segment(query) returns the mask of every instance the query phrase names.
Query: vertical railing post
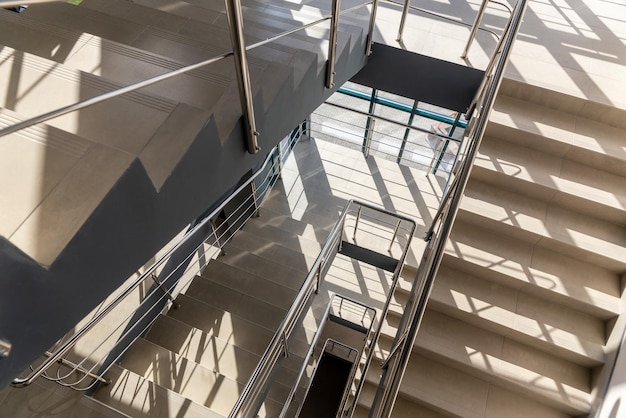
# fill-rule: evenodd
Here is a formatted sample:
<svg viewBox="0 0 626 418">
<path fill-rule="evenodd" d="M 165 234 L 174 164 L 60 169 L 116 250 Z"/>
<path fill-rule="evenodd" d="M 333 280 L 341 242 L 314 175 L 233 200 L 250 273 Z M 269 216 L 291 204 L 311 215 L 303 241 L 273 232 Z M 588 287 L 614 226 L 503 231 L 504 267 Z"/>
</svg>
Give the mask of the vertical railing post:
<svg viewBox="0 0 626 418">
<path fill-rule="evenodd" d="M 328 56 L 328 61 L 326 79 L 326 87 L 330 88 L 334 87 L 335 66 L 336 56 L 337 36 L 339 15 L 340 13 L 340 0 L 333 0 L 332 7 L 332 11 L 330 29 L 329 49 Z"/>
<path fill-rule="evenodd" d="M 220 250 L 220 255 L 225 256 L 226 254 L 220 242 L 220 238 L 218 235 L 217 229 L 213 220 L 211 220 L 210 223 L 212 230 L 213 234 L 215 237 L 215 246 L 217 246 Z"/>
<path fill-rule="evenodd" d="M 361 216 L 362 207 L 360 206 L 358 210 L 355 222 L 354 230 L 353 235 L 353 241 L 356 241 L 356 236 L 358 228 L 359 221 Z"/>
<path fill-rule="evenodd" d="M 406 20 L 410 6 L 410 0 L 405 0 L 405 2 L 400 23 L 397 37 L 397 41 L 402 41 L 403 32 L 406 21 Z"/>
<path fill-rule="evenodd" d="M 408 121 L 408 125 L 405 131 L 399 152 L 396 160 L 399 165 L 402 159 L 403 154 L 411 131 L 410 126 L 412 126 L 413 120 L 418 107 L 419 102 L 415 99 Z"/>
<path fill-rule="evenodd" d="M 388 250 L 389 251 L 391 251 L 393 244 L 396 238 L 401 224 L 401 220 L 398 220 L 397 224 L 394 231 Z"/>
<path fill-rule="evenodd" d="M 366 158 L 369 157 L 370 153 L 371 145 L 374 132 L 376 123 L 376 119 L 372 119 L 370 123 L 370 126 L 368 131 L 367 132 L 367 137 L 366 141 L 365 152 L 364 154 Z"/>
<path fill-rule="evenodd" d="M 474 22 L 467 42 L 464 50 L 460 58 L 466 58 L 472 43 L 474 39 L 483 17 L 489 0 L 482 0 L 482 3 L 477 14 Z"/>
<path fill-rule="evenodd" d="M 256 186 L 254 180 L 251 184 L 252 193 L 254 208 L 254 217 L 260 217 L 260 211 L 258 199 Z"/>
<path fill-rule="evenodd" d="M 363 141 L 362 149 L 362 153 L 365 155 L 368 137 L 368 134 L 370 130 L 370 126 L 373 120 L 373 114 L 375 110 L 377 90 L 372 88 L 368 110 L 368 117 L 366 121 L 365 131 Z"/>
<path fill-rule="evenodd" d="M 371 55 L 373 40 L 373 31 L 374 31 L 376 15 L 379 1 L 377 0 L 373 0 L 372 4 L 372 8 L 370 16 L 370 20 L 369 25 L 367 42 L 365 54 L 369 57 Z"/>
<path fill-rule="evenodd" d="M 234 62 L 238 85 L 241 104 L 246 132 L 247 144 L 247 151 L 252 154 L 256 154 L 260 150 L 257 140 L 259 135 L 256 128 L 252 98 L 250 77 L 247 58 L 243 28 L 243 20 L 240 0 L 225 0 L 228 21 L 233 52 Z"/>
<path fill-rule="evenodd" d="M 448 146 L 451 139 L 446 139 L 440 150 L 438 158 L 436 163 L 432 171 L 432 174 L 435 175 L 442 161 Z M 447 136 L 448 138 L 452 138 L 461 116 L 461 113 L 458 112 Z"/>
<path fill-rule="evenodd" d="M 152 273 L 151 276 L 152 279 L 159 288 L 163 291 L 167 298 L 171 301 L 174 308 L 175 309 L 179 309 L 180 305 L 175 299 L 171 293 L 169 289 L 166 288 L 164 284 L 160 281 L 155 273 Z"/>
</svg>

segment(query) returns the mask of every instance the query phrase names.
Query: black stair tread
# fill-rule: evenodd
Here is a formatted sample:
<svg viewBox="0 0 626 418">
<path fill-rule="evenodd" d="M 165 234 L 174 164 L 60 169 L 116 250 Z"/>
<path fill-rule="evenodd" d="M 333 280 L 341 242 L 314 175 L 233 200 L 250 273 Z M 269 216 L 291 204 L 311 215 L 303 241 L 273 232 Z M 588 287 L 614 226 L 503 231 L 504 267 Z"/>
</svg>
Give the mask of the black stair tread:
<svg viewBox="0 0 626 418">
<path fill-rule="evenodd" d="M 368 249 L 363 247 L 358 246 L 345 241 L 342 241 L 341 249 L 339 253 L 351 258 L 355 259 L 390 272 L 394 272 L 398 264 L 399 260 L 393 258 Z"/>
</svg>

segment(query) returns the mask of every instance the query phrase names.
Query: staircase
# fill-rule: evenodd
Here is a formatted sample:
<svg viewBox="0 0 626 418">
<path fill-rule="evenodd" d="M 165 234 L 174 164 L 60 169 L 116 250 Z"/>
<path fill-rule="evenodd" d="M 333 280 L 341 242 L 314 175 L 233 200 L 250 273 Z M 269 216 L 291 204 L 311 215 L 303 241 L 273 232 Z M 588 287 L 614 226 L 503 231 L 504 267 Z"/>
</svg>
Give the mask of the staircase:
<svg viewBox="0 0 626 418">
<path fill-rule="evenodd" d="M 624 112 L 506 79 L 502 87 L 447 249 L 394 411 L 393 417 L 588 417 L 605 380 L 615 349 L 614 323 L 624 310 L 626 167 Z M 371 158 L 365 165 L 358 153 L 327 154 L 330 148 L 319 144 L 325 168 L 321 170 L 308 143 L 296 158 L 302 183 L 285 183 L 285 194 L 274 190 L 256 218 L 232 241 L 225 256 L 213 262 L 180 298 L 181 308 L 164 314 L 111 372 L 112 385 L 100 388 L 92 398 L 76 398 L 60 416 L 144 416 L 167 417 L 225 416 L 244 385 L 314 259 L 344 200 L 357 195 L 422 218 L 427 227 L 442 186 L 414 176 L 421 195 L 400 196 L 402 174 Z M 240 152 L 236 88 L 228 62 L 95 107 L 10 136 L 0 152 L 2 177 L 35 182 L 23 168 L 32 166 L 43 152 L 47 160 L 45 181 L 38 194 L 3 209 L 2 234 L 43 266 L 67 260 L 62 252 L 82 247 L 81 231 L 86 223 L 109 227 L 101 213 L 117 203 L 109 196 L 139 182 L 132 192 L 163 208 L 164 220 L 181 206 L 162 203 L 178 200 L 177 188 L 192 175 L 181 168 L 191 161 L 198 168 L 213 164 L 197 154 L 217 159 Z M 33 6 L 21 15 L 0 10 L 1 76 L 14 81 L 2 89 L 1 123 L 8 124 L 76 100 L 223 52 L 228 38 L 221 2 L 199 5 L 195 2 L 86 0 L 78 7 L 63 3 Z M 324 41 L 313 30 L 250 52 L 255 101 L 262 109 L 261 126 L 280 132 L 292 128 L 297 121 L 283 121 L 285 97 L 324 97 L 315 81 L 323 78 Z M 244 4 L 249 43 L 288 28 L 293 20 L 317 17 L 317 8 L 286 3 L 270 5 L 250 0 Z M 327 291 L 341 289 L 349 296 L 367 295 L 380 307 L 376 289 L 385 286 L 378 271 L 345 262 L 329 277 Z M 43 384 L 50 397 L 17 396 L 18 389 L 0 391 L 1 412 L 12 418 L 57 410 L 67 395 Z M 404 272 L 378 351 L 386 354 L 419 258 L 418 245 Z M 263 416 L 275 416 L 296 369 L 287 363 L 261 412 Z M 362 47 L 361 22 L 343 26 L 339 49 L 347 68 L 353 68 L 348 53 Z M 356 416 L 366 416 L 377 370 L 371 370 Z M 193 201 L 176 215 L 179 224 L 190 220 L 207 202 Z M 303 329 L 293 358 L 302 354 L 315 324 L 314 320 Z M 357 271 L 369 286 L 344 282 Z M 131 231 L 153 228 L 161 219 L 149 219 Z M 298 103 L 293 115 L 306 115 L 308 104 Z M 29 190 L 7 184 L 3 190 Z M 28 241 L 34 229 L 41 241 Z M 221 193 L 207 186 L 207 196 Z M 211 171 L 202 171 L 200 178 L 211 177 Z M 142 218 L 137 211 L 128 222 Z M 337 188 L 336 179 L 349 179 Z"/>
<path fill-rule="evenodd" d="M 14 347 L 12 364 L 0 364 L 2 387 L 58 339 L 178 233 L 231 188 L 283 138 L 333 91 L 324 87 L 329 24 L 293 34 L 249 52 L 250 73 L 262 153 L 253 156 L 245 152 L 239 98 L 232 58 L 7 136 L 0 141 L 0 184 L 5 199 L 0 202 L 2 247 L 0 264 L 15 272 L 24 292 L 6 288 L 1 293 L 12 297 L 2 303 L 8 310 L 29 304 L 34 294 L 64 294 L 57 300 L 41 300 L 25 323 L 5 320 L 1 326 Z M 202 2 L 168 1 L 85 0 L 77 6 L 64 2 L 32 5 L 20 15 L 0 8 L 0 78 L 7 81 L 0 86 L 0 127 L 12 124 L 51 110 L 221 54 L 231 49 L 223 0 Z M 301 4 L 280 1 L 270 4 L 252 0 L 243 2 L 246 42 L 250 45 L 328 14 L 327 2 Z M 353 13 L 341 18 L 337 50 L 337 84 L 341 84 L 363 66 L 368 14 Z M 27 341 L 21 329 L 33 329 L 40 342 Z M 53 312 L 61 312 L 55 321 L 47 321 Z"/>
<path fill-rule="evenodd" d="M 260 208 L 261 216 L 250 220 L 225 247 L 226 254 L 210 262 L 206 268 L 177 299 L 181 306 L 160 316 L 144 337 L 137 340 L 118 365 L 106 375 L 113 382 L 96 390 L 94 399 L 129 416 L 169 417 L 174 416 L 197 416 L 222 417 L 228 415 L 290 306 L 321 249 L 342 208 L 341 200 L 326 196 L 320 200 L 311 214 L 316 221 L 315 225 L 296 218 L 286 196 L 295 190 L 285 177 L 290 178 L 287 167 L 280 182 Z M 265 417 L 277 417 L 285 402 L 333 292 L 355 297 L 380 309 L 385 302 L 385 289 L 391 283 L 391 274 L 338 253 L 301 326 L 288 343 L 289 357 L 284 360 L 259 414 Z M 362 219 L 357 237 L 360 244 L 373 239 L 367 233 L 367 222 Z M 294 162 L 290 160 L 285 164 L 293 166 Z M 397 247 L 391 251 L 396 257 Z M 393 226 L 387 232 L 392 235 Z"/>
<path fill-rule="evenodd" d="M 590 414 L 595 396 L 600 396 L 621 330 L 612 328 L 624 308 L 622 273 L 626 270 L 626 188 L 623 118 L 612 118 L 608 109 L 601 113 L 601 106 L 556 93 L 506 80 L 501 90 L 463 200 L 403 382 L 393 417 L 582 417 Z M 395 312 L 388 319 L 390 335 L 402 312 Z M 384 352 L 390 350 L 391 339 L 380 341 Z M 406 291 L 403 287 L 395 294 L 398 300 L 406 299 Z M 361 404 L 372 398 L 373 388 L 369 388 Z"/>
<path fill-rule="evenodd" d="M 609 125 L 605 113 L 580 113 L 596 105 L 584 102 L 574 111 L 574 99 L 507 80 L 503 85 L 452 234 L 392 417 L 580 417 L 589 415 L 595 397 L 602 387 L 615 347 L 614 323 L 623 310 L 624 232 L 624 153 L 620 146 L 624 127 Z M 226 255 L 213 262 L 180 298 L 181 308 L 160 317 L 148 334 L 134 345 L 120 365 L 111 371 L 112 384 L 96 391 L 95 400 L 131 416 L 225 416 L 249 376 L 333 224 L 345 200 L 355 194 L 391 209 L 418 214 L 424 229 L 435 210 L 443 185 L 415 170 L 401 170 L 394 164 L 323 142 L 304 141 L 284 168 L 282 186 L 274 189 L 261 208 L 261 217 L 252 219 L 227 247 Z M 367 296 L 372 304 L 380 307 L 380 289 L 386 286 L 378 271 L 340 259 L 337 268 L 328 275 L 325 291 L 339 291 L 354 298 Z M 388 352 L 404 300 L 416 270 L 420 249 L 418 240 L 403 274 L 377 352 Z M 261 415 L 275 416 L 297 369 L 289 365 L 280 374 Z M 364 417 L 374 392 L 375 360 L 355 416 Z M 294 361 L 303 354 L 316 320 L 307 323 L 294 350 Z M 352 284 L 347 278 L 361 278 Z"/>
<path fill-rule="evenodd" d="M 252 219 L 227 247 L 225 255 L 211 262 L 201 275 L 195 278 L 185 293 L 176 298 L 182 306 L 160 316 L 145 337 L 135 342 L 120 364 L 109 373 L 112 384 L 100 388 L 95 395 L 95 399 L 131 416 L 169 417 L 174 416 L 198 416 L 221 417 L 228 415 L 292 302 L 313 261 L 319 252 L 320 246 L 314 233 L 324 235 L 327 231 L 275 214 L 264 207 L 262 218 Z M 298 363 L 306 352 L 307 344 L 304 339 L 301 344 L 290 346 L 291 356 L 279 374 L 261 411 L 260 416 L 274 417 L 279 414 L 298 371 Z M 299 247 L 288 247 L 295 242 Z M 290 232 L 295 228 L 302 233 Z"/>
<path fill-rule="evenodd" d="M 596 105 L 508 80 L 503 85 L 461 207 L 395 407 L 392 417 L 588 417 L 606 381 L 607 366 L 613 359 L 617 334 L 613 327 L 623 308 L 621 275 L 626 268 L 624 218 L 624 153 L 620 146 L 624 128 L 618 120 L 609 121 L 605 114 L 591 111 Z M 232 245 L 246 249 L 228 253 L 220 262 L 226 262 L 232 255 L 237 259 L 281 259 L 285 267 L 296 269 L 310 263 L 320 242 L 318 228 L 329 228 L 343 196 L 352 194 L 366 195 L 358 153 L 318 143 L 322 161 L 317 161 L 311 145 L 304 142 L 296 156 L 301 183 L 286 184 L 287 200 L 276 191 L 262 209 L 261 218 L 250 223 Z M 388 353 L 416 267 L 414 259 L 404 270 L 379 346 L 379 352 Z M 373 395 L 376 373 L 374 362 L 355 416 L 365 417 Z M 399 191 L 381 188 L 380 180 L 370 185 L 368 198 L 388 203 L 398 199 Z M 370 176 L 399 180 L 383 162 L 370 158 Z M 349 296 L 372 295 L 359 288 L 343 287 Z M 354 178 L 351 191 L 335 183 L 350 176 Z M 345 276 L 330 277 L 328 287 L 336 290 Z M 266 279 L 275 268 L 259 267 Z M 426 184 L 418 183 L 421 192 L 426 194 Z M 255 273 L 255 264 L 249 264 L 248 272 Z M 433 207 L 428 203 L 424 209 L 432 214 Z M 308 230 L 306 237 L 292 234 Z"/>
</svg>

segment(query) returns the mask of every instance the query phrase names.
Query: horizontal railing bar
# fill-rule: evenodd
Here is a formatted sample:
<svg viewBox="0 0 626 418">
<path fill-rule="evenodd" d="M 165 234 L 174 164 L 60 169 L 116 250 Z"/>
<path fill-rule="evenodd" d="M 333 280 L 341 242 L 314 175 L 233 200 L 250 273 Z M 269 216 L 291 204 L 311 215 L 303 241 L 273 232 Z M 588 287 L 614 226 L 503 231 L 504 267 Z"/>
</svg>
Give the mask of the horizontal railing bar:
<svg viewBox="0 0 626 418">
<path fill-rule="evenodd" d="M 110 384 L 110 380 L 105 379 L 102 377 L 95 374 L 81 366 L 71 361 L 64 358 L 61 358 L 57 360 L 58 363 L 71 368 L 79 371 L 83 373 L 87 376 L 97 380 L 98 381 L 105 384 Z M 53 354 L 46 350 L 45 355 L 47 357 L 49 357 Z M 50 380 L 56 381 L 56 379 L 50 378 Z"/>
<path fill-rule="evenodd" d="M 352 142 L 339 138 L 340 139 L 354 144 L 355 145 L 361 146 L 362 144 L 363 135 L 347 130 L 334 127 L 329 127 L 322 122 L 312 121 L 312 125 L 316 125 L 311 130 L 311 132 L 333 137 L 333 132 L 338 132 L 359 139 L 360 143 L 356 141 Z M 365 128 L 365 131 L 371 131 L 376 134 L 389 138 L 399 143 L 403 141 L 402 137 L 394 136 L 380 130 L 373 130 Z M 402 146 L 386 142 L 383 140 L 372 138 L 371 142 L 376 143 L 383 144 L 395 149 L 400 150 Z M 410 143 L 421 149 L 432 149 L 431 146 L 407 140 Z M 461 139 L 456 139 L 452 137 L 442 137 L 459 143 Z M 342 122 L 341 120 L 323 116 L 326 119 Z M 350 124 L 346 123 L 347 125 L 364 129 L 362 126 Z M 320 125 L 322 128 L 327 127 L 327 132 L 316 126 Z M 416 151 L 406 150 L 404 151 L 416 153 Z M 432 133 L 433 135 L 441 137 L 433 132 Z M 426 154 L 418 153 L 420 155 L 426 156 Z"/>
<path fill-rule="evenodd" d="M 413 107 L 399 102 L 377 96 L 372 99 L 372 95 L 361 92 L 357 90 L 343 86 L 336 90 L 340 93 L 353 97 L 369 101 L 373 101 L 376 103 L 409 113 L 414 112 L 415 115 L 425 117 L 432 120 L 449 124 L 453 124 L 455 122 L 455 118 L 435 112 L 419 108 L 418 108 L 413 112 Z M 467 121 L 459 121 L 456 125 L 465 128 L 467 127 Z"/>
<path fill-rule="evenodd" d="M 461 140 L 453 137 L 448 137 L 426 129 L 410 125 L 387 118 L 386 117 L 374 114 L 370 114 L 366 112 L 353 109 L 347 106 L 342 105 L 330 102 L 325 102 L 325 104 L 346 110 L 359 114 L 377 119 L 400 126 L 417 131 L 433 135 L 441 138 L 445 140 L 452 140 L 456 142 L 461 142 Z"/>
<path fill-rule="evenodd" d="M 351 298 L 350 297 L 337 294 L 336 296 L 339 298 L 347 301 L 363 308 L 367 311 L 373 311 L 375 316 L 376 312 L 376 309 L 370 306 Z"/>
</svg>

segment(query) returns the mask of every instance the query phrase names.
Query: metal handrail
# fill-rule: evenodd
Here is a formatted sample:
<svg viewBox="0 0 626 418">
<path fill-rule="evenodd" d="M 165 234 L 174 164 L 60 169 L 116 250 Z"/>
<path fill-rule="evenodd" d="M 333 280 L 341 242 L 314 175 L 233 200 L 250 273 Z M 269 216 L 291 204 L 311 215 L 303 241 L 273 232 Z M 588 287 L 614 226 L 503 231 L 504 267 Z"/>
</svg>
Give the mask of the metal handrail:
<svg viewBox="0 0 626 418">
<path fill-rule="evenodd" d="M 356 205 L 403 220 L 411 224 L 411 238 L 416 228 L 416 223 L 412 218 L 392 212 L 379 206 L 351 198 L 346 204 L 339 218 L 331 230 L 325 243 L 312 266 L 292 304 L 278 328 L 230 413 L 229 418 L 242 416 L 246 417 L 253 413 L 259 397 L 262 393 L 270 378 L 271 372 L 276 365 L 281 354 L 287 349 L 286 342 L 295 328 L 313 293 L 318 291 L 321 278 L 321 273 L 327 260 L 332 259 L 333 252 L 338 251 L 338 244 L 337 240 L 341 241 L 345 221 L 351 205 Z M 408 243 L 394 273 L 393 289 L 397 283 L 397 277 L 406 257 L 409 247 Z M 383 323 L 381 318 L 372 342 L 372 347 L 380 334 Z M 373 348 L 368 353 L 363 373 L 363 377 L 374 352 Z M 393 292 L 391 290 L 383 311 L 383 317 L 389 307 Z"/>
<path fill-rule="evenodd" d="M 455 121 L 454 117 L 434 111 L 427 110 L 416 106 L 411 106 L 388 98 L 382 97 L 377 94 L 373 96 L 357 90 L 342 85 L 336 92 L 349 96 L 368 101 L 408 113 L 413 113 L 418 116 L 421 116 L 434 121 L 451 124 Z M 458 126 L 465 128 L 468 124 L 464 121 L 459 121 Z"/>
<path fill-rule="evenodd" d="M 494 65 L 492 74 L 484 74 L 487 80 L 484 94 L 481 97 L 478 115 L 474 117 L 467 134 L 469 141 L 466 155 L 458 175 L 446 195 L 426 237 L 428 243 L 419 266 L 409 298 L 411 306 L 402 317 L 392 348 L 402 338 L 404 338 L 404 343 L 392 352 L 385 363 L 387 367 L 383 372 L 370 412 L 369 417 L 390 417 L 408 362 L 435 278 L 455 219 L 481 142 L 484 135 L 497 92 L 502 81 L 504 70 L 510 56 L 513 43 L 517 36 L 528 0 L 518 0 L 503 36 L 502 48 Z M 439 227 L 437 234 L 434 233 L 435 225 Z"/>
<path fill-rule="evenodd" d="M 416 126 L 409 125 L 405 123 L 401 122 L 376 114 L 371 114 L 367 112 L 362 111 L 350 108 L 351 107 L 329 102 L 325 102 L 325 104 L 355 113 L 393 124 L 399 126 L 416 131 L 436 136 L 443 140 L 452 140 L 456 142 L 461 142 L 459 139 L 440 134 L 436 132 Z M 373 127 L 369 129 L 365 128 L 369 131 L 374 131 Z"/>
<path fill-rule="evenodd" d="M 173 70 L 124 87 L 67 105 L 25 120 L 1 129 L 0 130 L 0 137 L 5 136 L 9 134 L 29 127 L 36 124 L 45 122 L 72 112 L 86 108 L 105 101 L 152 85 L 171 78 L 220 61 L 234 55 L 233 49 L 231 50 L 202 61 Z M 249 51 L 287 36 L 294 33 L 301 31 L 331 19 L 334 15 L 328 15 L 314 21 L 283 32 L 259 42 L 245 46 L 245 51 Z M 4 2 L 0 0 L 0 7 L 7 7 L 30 4 L 54 2 L 58 0 L 40 0 L 6 1 Z M 372 3 L 377 0 L 370 0 L 363 3 L 340 11 L 340 15 L 349 13 Z M 370 32 L 369 37 L 373 37 Z"/>
<path fill-rule="evenodd" d="M 37 367 L 25 378 L 17 378 L 12 381 L 12 386 L 17 387 L 24 387 L 29 385 L 36 379 L 44 374 L 46 370 L 56 362 L 60 361 L 65 354 L 86 334 L 92 329 L 110 312 L 124 299 L 139 287 L 143 282 L 152 277 L 153 274 L 170 259 L 172 255 L 186 244 L 200 231 L 219 215 L 220 212 L 241 192 L 251 185 L 255 180 L 268 166 L 272 162 L 273 153 L 269 153 L 262 165 L 251 177 L 242 184 L 216 208 L 200 222 L 187 232 L 184 235 L 176 244 L 169 249 L 154 263 L 142 274 L 131 283 L 106 305 L 100 311 L 69 338 L 58 347 Z M 219 245 L 220 236 L 215 238 Z M 179 265 L 172 271 L 175 271 L 181 266 Z M 81 382 L 73 382 L 73 385 Z"/>
</svg>

